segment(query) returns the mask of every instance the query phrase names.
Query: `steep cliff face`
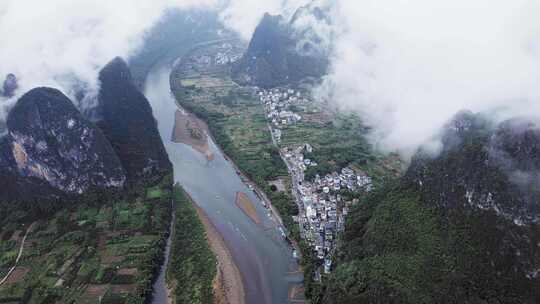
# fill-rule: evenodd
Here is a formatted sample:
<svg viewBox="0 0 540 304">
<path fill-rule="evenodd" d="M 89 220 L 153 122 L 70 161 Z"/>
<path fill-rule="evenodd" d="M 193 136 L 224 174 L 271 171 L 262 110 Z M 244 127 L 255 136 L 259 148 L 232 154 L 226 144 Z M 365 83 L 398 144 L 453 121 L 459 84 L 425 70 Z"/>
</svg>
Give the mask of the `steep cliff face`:
<svg viewBox="0 0 540 304">
<path fill-rule="evenodd" d="M 317 38 L 314 32 L 309 27 L 300 29 L 295 23 L 301 18 L 312 11 L 310 10 L 306 12 L 307 8 L 301 8 L 289 23 L 281 16 L 274 16 L 266 14 L 256 28 L 247 50 L 243 57 L 233 65 L 232 71 L 234 79 L 239 83 L 268 88 L 297 82 L 307 77 L 320 77 L 325 74 L 328 66 L 327 54 L 316 49 Z"/>
<path fill-rule="evenodd" d="M 129 183 L 135 185 L 149 180 L 156 180 L 172 172 L 172 166 L 169 160 L 159 134 L 156 121 L 153 116 L 151 107 L 145 96 L 137 89 L 133 83 L 130 71 L 125 61 L 120 58 L 116 58 L 103 68 L 100 74 L 101 88 L 99 92 L 97 114 L 98 119 L 97 123 L 111 143 L 122 163 L 127 173 Z"/>
<path fill-rule="evenodd" d="M 36 88 L 25 94 L 17 103 L 9 114 L 7 122 L 8 134 L 3 140 L 1 146 L 0 169 L 3 182 L 11 187 L 3 191 L 1 196 L 10 199 L 17 199 L 43 195 L 50 193 L 80 194 L 93 187 L 104 188 L 122 188 L 126 178 L 121 164 L 112 147 L 100 130 L 80 114 L 69 99 L 58 90 L 49 88 Z M 16 194 L 21 194 L 19 198 Z"/>
<path fill-rule="evenodd" d="M 540 136 L 540 127 L 533 121 L 522 118 L 517 118 L 503 122 L 496 126 L 491 125 L 486 119 L 471 113 L 461 113 L 449 123 L 443 136 L 443 151 L 439 157 L 432 159 L 421 154 L 414 158 L 406 178 L 425 194 L 426 199 L 440 207 L 451 208 L 458 204 L 465 204 L 481 210 L 490 210 L 518 225 L 533 224 L 540 224 Z"/>
<path fill-rule="evenodd" d="M 344 250 L 336 271 L 329 281 L 324 299 L 324 303 L 355 303 L 359 301 L 382 303 L 538 303 L 540 299 L 540 238 L 538 181 L 540 129 L 534 120 L 514 119 L 498 124 L 493 124 L 483 117 L 469 112 L 462 112 L 449 122 L 442 135 L 443 147 L 439 155 L 431 156 L 421 151 L 415 156 L 407 173 L 397 184 L 386 187 L 355 208 L 349 218 L 344 239 Z"/>
</svg>

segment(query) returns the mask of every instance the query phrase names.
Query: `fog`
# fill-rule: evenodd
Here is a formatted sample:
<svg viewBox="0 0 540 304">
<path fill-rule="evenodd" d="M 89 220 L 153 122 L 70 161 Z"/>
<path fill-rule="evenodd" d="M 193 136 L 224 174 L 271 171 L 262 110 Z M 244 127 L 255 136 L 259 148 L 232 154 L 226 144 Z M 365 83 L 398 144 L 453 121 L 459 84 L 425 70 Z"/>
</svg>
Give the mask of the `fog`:
<svg viewBox="0 0 540 304">
<path fill-rule="evenodd" d="M 240 34 L 243 39 L 249 41 L 254 31 L 264 13 L 267 13 L 275 15 L 281 14 L 287 19 L 289 19 L 299 7 L 306 5 L 313 0 L 230 0 L 227 4 L 225 9 L 221 12 L 220 16 L 223 22 L 226 26 Z"/>
<path fill-rule="evenodd" d="M 69 0 L 38 1 L 32 0 L 1 0 L 0 5 L 0 36 L 2 40 L 0 50 L 0 82 L 7 73 L 15 73 L 19 82 L 19 89 L 15 97 L 9 102 L 3 101 L 3 105 L 11 103 L 31 88 L 38 86 L 51 86 L 61 89 L 69 95 L 73 85 L 83 83 L 91 91 L 98 87 L 97 72 L 102 66 L 117 55 L 128 59 L 141 45 L 145 34 L 159 19 L 168 8 L 186 9 L 191 8 L 209 9 L 216 6 L 217 0 L 82 0 L 75 1 Z"/>
<path fill-rule="evenodd" d="M 83 87 L 90 93 L 95 92 L 98 87 L 97 73 L 107 62 L 116 56 L 120 56 L 126 59 L 135 54 L 142 45 L 145 35 L 159 20 L 167 9 L 197 9 L 218 10 L 221 19 L 227 27 L 237 32 L 248 41 L 258 22 L 265 12 L 290 14 L 299 6 L 305 4 L 308 0 L 292 0 L 288 1 L 276 0 L 255 1 L 249 0 L 77 0 L 62 0 L 38 1 L 32 0 L 1 0 L 0 5 L 0 36 L 2 40 L 0 51 L 0 85 L 4 80 L 5 75 L 12 73 L 18 77 L 19 91 L 10 101 L 0 100 L 1 108 L 11 104 L 29 89 L 38 86 L 50 86 L 60 89 L 71 97 L 76 93 L 72 89 Z"/>
<path fill-rule="evenodd" d="M 498 0 L 411 1 L 399 0 L 343 0 L 334 4 L 333 18 L 337 34 L 333 44 L 332 68 L 330 73 L 317 91 L 320 97 L 325 97 L 338 106 L 360 112 L 364 121 L 373 128 L 370 138 L 375 145 L 385 151 L 399 151 L 408 156 L 420 145 L 427 142 L 433 144 L 433 138 L 443 124 L 461 109 L 491 112 L 491 116 L 498 120 L 515 115 L 540 113 L 540 2 L 521 0 L 510 1 Z"/>
<path fill-rule="evenodd" d="M 452 1 L 404 0 L 317 0 L 331 17 L 331 23 L 317 24 L 317 19 L 306 17 L 297 22 L 302 30 L 311 25 L 316 33 L 313 37 L 320 40 L 324 51 L 331 53 L 331 69 L 321 85 L 315 89 L 316 97 L 326 99 L 338 107 L 359 112 L 366 123 L 373 128 L 369 138 L 379 149 L 386 151 L 398 151 L 409 156 L 418 146 L 427 142 L 437 146 L 433 138 L 444 124 L 459 110 L 487 111 L 497 120 L 515 115 L 540 113 L 540 2 L 524 0 L 456 0 Z M 37 1 L 30 0 L 1 0 L 0 5 L 0 83 L 6 74 L 14 73 L 19 81 L 19 90 L 11 102 L 32 87 L 45 85 L 59 88 L 69 95 L 75 84 L 84 83 L 92 92 L 98 87 L 97 71 L 114 56 L 121 56 L 127 59 L 142 45 L 145 35 L 167 10 L 173 8 L 194 8 L 218 10 L 222 23 L 248 41 L 263 13 L 282 14 L 288 19 L 298 7 L 312 2 L 308 0 L 66 0 Z M 2 100 L 2 105 L 11 104 Z"/>
</svg>

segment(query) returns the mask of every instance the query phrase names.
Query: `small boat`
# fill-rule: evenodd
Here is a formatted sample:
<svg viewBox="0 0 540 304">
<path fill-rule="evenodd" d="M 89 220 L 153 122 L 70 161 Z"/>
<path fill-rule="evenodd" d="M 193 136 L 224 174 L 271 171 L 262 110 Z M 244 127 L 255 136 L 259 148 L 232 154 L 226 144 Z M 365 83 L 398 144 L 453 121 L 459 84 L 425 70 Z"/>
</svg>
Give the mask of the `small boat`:
<svg viewBox="0 0 540 304">
<path fill-rule="evenodd" d="M 282 227 L 278 227 L 279 230 L 283 238 L 286 238 L 286 235 Z"/>
</svg>

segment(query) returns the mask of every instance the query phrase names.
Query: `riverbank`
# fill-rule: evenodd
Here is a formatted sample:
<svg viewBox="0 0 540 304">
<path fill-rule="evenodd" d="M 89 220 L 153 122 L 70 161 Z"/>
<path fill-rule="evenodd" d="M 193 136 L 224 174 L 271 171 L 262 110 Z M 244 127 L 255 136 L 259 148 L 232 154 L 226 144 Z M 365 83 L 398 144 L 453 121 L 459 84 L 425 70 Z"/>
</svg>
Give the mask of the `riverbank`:
<svg viewBox="0 0 540 304">
<path fill-rule="evenodd" d="M 173 303 L 207 304 L 213 303 L 214 295 L 212 284 L 217 272 L 217 259 L 207 239 L 206 229 L 199 217 L 192 201 L 184 190 L 178 185 L 174 186 L 175 212 L 176 220 L 174 224 L 174 231 L 169 259 L 170 263 L 167 266 L 167 286 L 161 285 L 162 300 L 152 302 L 155 304 L 162 304 L 169 303 L 169 299 L 173 299 Z"/>
<path fill-rule="evenodd" d="M 199 218 L 205 228 L 208 242 L 217 259 L 217 273 L 213 283 L 214 291 L 214 304 L 245 304 L 245 293 L 241 275 L 239 270 L 232 257 L 232 256 L 223 239 L 204 211 L 191 200 L 191 201 L 197 212 Z"/>
<path fill-rule="evenodd" d="M 166 148 L 175 169 L 175 181 L 185 189 L 205 212 L 225 242 L 241 274 L 247 303 L 276 304 L 287 303 L 290 285 L 302 282 L 301 274 L 293 273 L 297 261 L 293 257 L 291 247 L 281 238 L 281 234 L 267 212 L 260 212 L 259 215 L 264 223 L 269 223 L 270 227 L 258 227 L 234 204 L 236 191 L 248 194 L 259 212 L 258 200 L 239 177 L 232 166 L 218 148 L 210 141 L 211 150 L 215 153 L 215 159 L 209 163 L 201 158 L 201 154 L 185 144 L 177 144 L 170 141 L 173 128 L 177 101 L 170 95 L 170 70 L 164 68 L 157 71 L 148 77 L 146 93 L 152 105 L 162 137 L 166 143 Z M 209 120 L 213 126 L 209 126 L 213 135 L 221 136 L 214 123 L 220 121 L 219 116 Z M 209 279 L 208 286 L 212 294 L 212 281 L 217 271 L 205 278 L 205 282 Z M 183 227 L 189 239 L 194 236 L 193 230 Z M 244 127 L 251 134 L 254 129 L 249 126 Z M 200 117 L 198 112 L 186 109 Z M 208 268 L 215 268 L 215 262 Z M 187 278 L 178 281 L 187 282 Z M 187 285 L 183 290 L 191 289 Z M 257 151 L 257 155 L 264 155 Z M 179 248 L 188 248 L 186 245 Z M 246 141 L 249 145 L 252 141 Z M 199 222 L 196 213 L 195 218 Z M 182 303 L 193 303 L 186 301 Z"/>
</svg>

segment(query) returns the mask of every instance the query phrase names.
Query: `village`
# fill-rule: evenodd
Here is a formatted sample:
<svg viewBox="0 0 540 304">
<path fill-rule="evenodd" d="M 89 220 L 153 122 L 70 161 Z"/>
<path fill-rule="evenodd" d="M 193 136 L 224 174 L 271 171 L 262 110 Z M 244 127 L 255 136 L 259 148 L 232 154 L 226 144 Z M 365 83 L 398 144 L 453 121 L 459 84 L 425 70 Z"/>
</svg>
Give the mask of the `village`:
<svg viewBox="0 0 540 304">
<path fill-rule="evenodd" d="M 345 167 L 321 176 L 317 175 L 313 178 L 306 178 L 306 170 L 320 166 L 312 157 L 315 148 L 309 143 L 284 144 L 282 139 L 284 134 L 293 128 L 310 121 L 305 110 L 314 107 L 314 101 L 307 91 L 293 87 L 282 87 L 270 89 L 263 89 L 255 87 L 250 87 L 245 90 L 249 95 L 254 97 L 263 107 L 264 113 L 273 144 L 279 149 L 279 153 L 286 165 L 291 181 L 291 190 L 299 211 L 298 215 L 293 217 L 299 228 L 300 236 L 311 247 L 323 266 L 317 273 L 316 279 L 321 280 L 320 272 L 330 273 L 332 268 L 332 262 L 338 244 L 337 240 L 345 228 L 345 221 L 350 207 L 358 201 L 343 193 L 351 193 L 370 192 L 373 186 L 371 177 L 356 167 Z M 228 63 L 237 59 L 238 50 L 225 42 L 211 47 L 198 49 L 191 58 L 184 59 L 183 66 L 178 75 L 185 85 L 189 85 L 193 77 L 203 77 L 206 81 L 198 81 L 199 85 L 207 83 L 210 78 L 216 80 L 214 76 L 223 72 Z M 270 209 L 273 205 L 265 203 L 270 200 L 243 178 L 248 185 L 261 199 L 265 207 Z M 213 99 L 214 94 L 209 94 L 209 100 L 197 98 L 197 103 L 208 102 Z M 287 237 L 286 231 L 279 225 L 280 232 L 283 237 Z M 271 210 L 275 217 L 279 218 L 277 211 Z M 298 252 L 294 251 L 293 256 L 298 259 Z M 223 87 L 217 86 L 218 92 Z"/>
<path fill-rule="evenodd" d="M 292 180 L 292 191 L 299 209 L 299 215 L 293 218 L 299 225 L 301 237 L 312 247 L 316 254 L 317 258 L 324 262 L 324 273 L 330 273 L 332 265 L 332 258 L 335 252 L 337 236 L 345 229 L 345 219 L 350 208 L 357 200 L 346 201 L 341 194 L 343 189 L 354 192 L 361 191 L 370 192 L 373 186 L 371 177 L 363 172 L 358 172 L 348 167 L 342 168 L 340 172 L 333 172 L 322 176 L 316 175 L 314 179 L 309 181 L 305 177 L 305 171 L 310 167 L 319 166 L 315 161 L 306 157 L 306 155 L 312 154 L 314 148 L 308 143 L 295 147 L 280 147 L 280 155 L 286 164 Z M 296 106 L 304 105 L 310 102 L 310 98 L 302 96 L 301 92 L 288 88 L 284 89 L 261 90 L 258 94 L 259 99 L 264 105 L 274 143 L 279 146 L 284 128 L 288 125 L 295 124 L 303 118 L 290 109 Z"/>
<path fill-rule="evenodd" d="M 211 77 L 222 74 L 229 68 L 232 63 L 236 61 L 242 56 L 243 48 L 233 42 L 223 41 L 225 42 L 207 45 L 203 44 L 193 50 L 191 56 L 183 57 L 183 60 L 177 61 L 175 65 L 182 65 L 181 73 L 175 76 L 184 79 L 186 83 L 191 84 L 190 79 L 197 78 L 203 76 Z"/>
<path fill-rule="evenodd" d="M 282 129 L 288 125 L 292 125 L 300 121 L 302 118 L 299 114 L 295 113 L 291 110 L 291 106 L 295 106 L 304 105 L 310 103 L 310 99 L 302 96 L 301 92 L 290 89 L 274 89 L 270 90 L 265 90 L 259 91 L 258 95 L 259 99 L 264 105 L 267 118 L 270 121 L 272 134 L 276 143 L 281 143 Z"/>
</svg>

